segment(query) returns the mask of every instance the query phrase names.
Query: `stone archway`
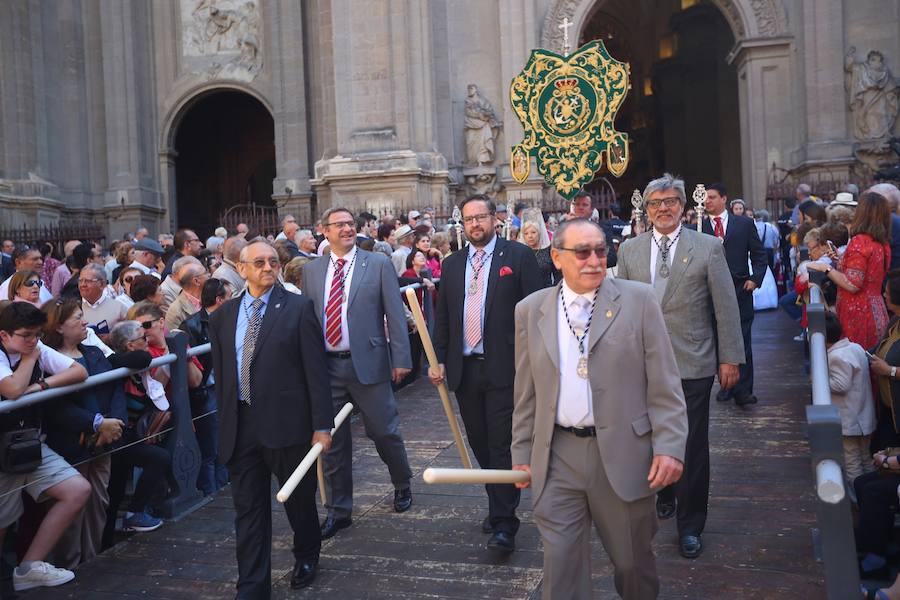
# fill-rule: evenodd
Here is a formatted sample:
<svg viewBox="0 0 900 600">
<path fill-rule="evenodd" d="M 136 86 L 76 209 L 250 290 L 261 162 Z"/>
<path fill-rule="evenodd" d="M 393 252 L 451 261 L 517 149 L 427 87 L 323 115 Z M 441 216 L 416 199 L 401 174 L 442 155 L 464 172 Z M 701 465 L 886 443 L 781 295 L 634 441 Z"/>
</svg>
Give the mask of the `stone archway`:
<svg viewBox="0 0 900 600">
<path fill-rule="evenodd" d="M 770 168 L 773 163 L 784 164 L 795 141 L 790 139 L 791 124 L 789 116 L 775 96 L 770 91 L 774 89 L 790 89 L 793 83 L 791 68 L 791 51 L 794 38 L 788 33 L 787 16 L 782 0 L 706 0 L 720 11 L 734 35 L 734 46 L 726 60 L 736 69 L 738 80 L 738 94 L 742 191 L 744 198 L 752 203 L 761 203 L 765 197 Z M 540 47 L 562 53 L 564 34 L 559 25 L 566 19 L 574 25 L 569 32 L 571 45 L 581 38 L 587 23 L 593 14 L 609 0 L 554 0 L 545 14 L 540 36 Z"/>
</svg>

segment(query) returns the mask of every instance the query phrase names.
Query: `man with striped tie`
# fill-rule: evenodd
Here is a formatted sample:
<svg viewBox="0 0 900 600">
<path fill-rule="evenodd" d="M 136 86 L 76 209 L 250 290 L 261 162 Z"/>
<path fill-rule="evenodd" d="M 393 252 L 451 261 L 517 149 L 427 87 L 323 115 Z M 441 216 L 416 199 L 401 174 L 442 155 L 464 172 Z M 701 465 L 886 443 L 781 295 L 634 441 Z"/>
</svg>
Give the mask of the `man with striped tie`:
<svg viewBox="0 0 900 600">
<path fill-rule="evenodd" d="M 219 414 L 219 460 L 229 468 L 235 512 L 236 550 L 238 565 L 237 598 L 269 599 L 271 591 L 271 478 L 274 473 L 282 486 L 314 443 L 321 442 L 326 449 L 330 446 L 333 415 L 322 332 L 310 298 L 290 293 L 276 283 L 280 265 L 275 249 L 265 241 L 255 241 L 241 250 L 238 269 L 248 285 L 241 295 L 225 303 L 210 316 L 209 332 Z M 310 585 L 316 574 L 321 542 L 315 498 L 316 481 L 314 472 L 309 472 L 284 506 L 294 537 L 293 553 L 296 560 L 290 584 L 294 588 Z"/>
<path fill-rule="evenodd" d="M 389 470 L 394 490 L 393 508 L 398 513 L 407 511 L 412 503 L 410 480 L 412 476 L 403 439 L 399 429 L 399 416 L 390 381 L 399 382 L 410 371 L 412 364 L 404 310 L 400 296 L 397 276 L 389 259 L 380 253 L 371 253 L 356 247 L 355 217 L 348 209 L 334 207 L 323 213 L 322 224 L 330 249 L 328 254 L 307 264 L 303 270 L 303 293 L 314 302 L 323 334 L 335 413 L 347 402 L 352 402 L 360 411 L 366 431 Z M 353 485 L 352 474 L 352 443 L 350 427 L 343 427 L 335 433 L 333 447 L 324 457 L 327 504 L 327 516 L 321 527 L 323 540 L 352 524 Z"/>
<path fill-rule="evenodd" d="M 434 340 L 439 365 L 429 368 L 431 382 L 438 386 L 446 377 L 449 388 L 455 392 L 470 445 L 481 468 L 510 469 L 512 465 L 510 450 L 513 404 L 514 358 L 514 310 L 516 303 L 543 286 L 540 270 L 533 253 L 526 245 L 505 240 L 495 235 L 496 207 L 486 195 L 474 195 L 464 200 L 460 206 L 468 247 L 452 254 L 442 263 L 442 275 L 437 306 Z M 489 514 L 482 524 L 483 532 L 492 534 L 487 548 L 503 553 L 513 552 L 519 521 L 515 513 L 521 495 L 514 485 L 488 484 L 486 488 L 489 501 Z"/>
</svg>

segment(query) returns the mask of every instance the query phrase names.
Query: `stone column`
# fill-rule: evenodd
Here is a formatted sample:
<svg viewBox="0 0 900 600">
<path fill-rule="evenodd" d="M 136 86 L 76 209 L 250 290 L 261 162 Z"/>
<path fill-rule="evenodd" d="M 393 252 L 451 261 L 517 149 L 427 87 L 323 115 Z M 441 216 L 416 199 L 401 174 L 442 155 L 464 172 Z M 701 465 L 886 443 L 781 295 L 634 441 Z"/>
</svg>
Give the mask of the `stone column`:
<svg viewBox="0 0 900 600">
<path fill-rule="evenodd" d="M 100 13 L 103 45 L 103 76 L 106 112 L 106 140 L 108 175 L 104 204 L 112 234 L 145 226 L 153 233 L 169 229 L 168 223 L 163 223 L 164 209 L 160 204 L 160 195 L 157 187 L 154 124 L 156 120 L 152 72 L 150 67 L 153 60 L 148 27 L 150 16 L 147 4 L 102 0 Z"/>
<path fill-rule="evenodd" d="M 367 208 L 373 212 L 400 211 L 443 204 L 447 195 L 448 174 L 445 156 L 436 151 L 434 95 L 431 71 L 430 8 L 428 2 L 410 0 L 330 0 L 330 13 L 341 17 L 332 19 L 333 71 L 325 76 L 323 85 L 334 86 L 334 105 L 337 155 L 317 162 L 312 184 L 318 195 L 320 210 L 337 203 L 353 209 Z"/>
<path fill-rule="evenodd" d="M 312 194 L 308 148 L 306 89 L 306 68 L 303 44 L 305 36 L 303 12 L 305 4 L 290 0 L 279 0 L 271 5 L 271 9 L 265 12 L 267 31 L 272 38 L 270 45 L 274 50 L 270 52 L 273 78 L 273 114 L 275 130 L 276 177 L 273 183 L 273 197 L 282 214 L 292 214 L 302 223 L 312 222 L 310 202 Z"/>
<path fill-rule="evenodd" d="M 805 104 L 802 108 L 806 118 L 806 139 L 799 162 L 811 168 L 820 165 L 848 164 L 853 161 L 852 148 L 847 126 L 846 94 L 844 88 L 844 0 L 802 0 L 803 62 L 803 86 L 805 90 Z"/>
<path fill-rule="evenodd" d="M 790 96 L 785 96 L 785 91 L 792 89 L 791 56 L 793 48 L 791 39 L 782 37 L 740 41 L 729 57 L 729 61 L 736 66 L 738 74 L 742 167 L 743 197 L 755 207 L 764 206 L 772 164 L 783 167 L 791 162 L 791 151 L 797 144 L 795 121 Z"/>
</svg>

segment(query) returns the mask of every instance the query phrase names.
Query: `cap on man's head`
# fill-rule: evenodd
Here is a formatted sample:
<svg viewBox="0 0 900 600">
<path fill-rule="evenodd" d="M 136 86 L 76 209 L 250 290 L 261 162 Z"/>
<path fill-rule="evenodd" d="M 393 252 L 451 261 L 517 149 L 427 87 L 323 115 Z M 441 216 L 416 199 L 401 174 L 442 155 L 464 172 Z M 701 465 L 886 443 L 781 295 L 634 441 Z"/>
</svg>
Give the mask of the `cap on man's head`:
<svg viewBox="0 0 900 600">
<path fill-rule="evenodd" d="M 164 254 L 164 250 L 159 243 L 151 238 L 143 238 L 134 244 L 134 249 L 153 253 L 161 256 Z"/>
<path fill-rule="evenodd" d="M 421 213 L 417 210 L 412 210 L 408 212 L 408 219 L 417 219 L 421 217 Z"/>
<path fill-rule="evenodd" d="M 395 230 L 395 239 L 399 241 L 399 240 L 408 236 L 414 233 L 414 229 L 408 225 L 405 224 Z"/>
<path fill-rule="evenodd" d="M 856 207 L 859 203 L 853 199 L 853 195 L 848 192 L 839 192 L 834 199 L 830 204 L 830 206 L 841 206 Z"/>
<path fill-rule="evenodd" d="M 507 206 L 504 204 L 498 204 L 496 208 L 496 212 L 499 213 L 504 213 L 508 212 Z"/>
</svg>

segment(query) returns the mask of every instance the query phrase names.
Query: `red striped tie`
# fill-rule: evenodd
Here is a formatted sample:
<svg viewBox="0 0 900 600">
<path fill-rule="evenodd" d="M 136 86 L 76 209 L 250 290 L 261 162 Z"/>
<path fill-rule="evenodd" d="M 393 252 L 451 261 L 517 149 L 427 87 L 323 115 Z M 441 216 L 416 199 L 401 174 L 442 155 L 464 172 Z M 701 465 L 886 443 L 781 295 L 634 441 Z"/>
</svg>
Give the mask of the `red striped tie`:
<svg viewBox="0 0 900 600">
<path fill-rule="evenodd" d="M 336 348 L 340 343 L 342 338 L 341 317 L 343 298 L 343 282 L 344 278 L 343 269 L 346 262 L 344 259 L 338 259 L 336 262 L 329 296 L 325 311 L 326 317 L 326 340 L 329 345 Z"/>
</svg>

